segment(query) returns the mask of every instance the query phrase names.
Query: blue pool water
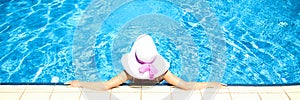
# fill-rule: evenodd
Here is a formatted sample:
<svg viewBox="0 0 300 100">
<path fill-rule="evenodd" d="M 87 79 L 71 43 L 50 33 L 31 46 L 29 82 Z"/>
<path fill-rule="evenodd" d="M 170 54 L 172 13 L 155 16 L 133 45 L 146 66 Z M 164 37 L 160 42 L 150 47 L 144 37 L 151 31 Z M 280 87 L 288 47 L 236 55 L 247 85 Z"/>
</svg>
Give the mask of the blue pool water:
<svg viewBox="0 0 300 100">
<path fill-rule="evenodd" d="M 300 84 L 300 2 L 297 0 L 244 0 L 240 1 L 230 0 L 191 0 L 187 1 L 173 0 L 116 0 L 112 1 L 108 0 L 35 0 L 31 1 L 27 0 L 0 0 L 0 46 L 1 50 L 0 57 L 0 83 L 45 83 L 58 82 L 62 83 L 71 80 L 78 79 L 88 81 L 105 81 L 113 77 L 123 70 L 119 60 L 123 54 L 129 52 L 131 44 L 138 35 L 146 33 L 152 36 L 157 46 L 158 50 L 171 64 L 170 71 L 181 78 L 187 81 L 218 81 L 229 84 L 253 85 Z"/>
</svg>

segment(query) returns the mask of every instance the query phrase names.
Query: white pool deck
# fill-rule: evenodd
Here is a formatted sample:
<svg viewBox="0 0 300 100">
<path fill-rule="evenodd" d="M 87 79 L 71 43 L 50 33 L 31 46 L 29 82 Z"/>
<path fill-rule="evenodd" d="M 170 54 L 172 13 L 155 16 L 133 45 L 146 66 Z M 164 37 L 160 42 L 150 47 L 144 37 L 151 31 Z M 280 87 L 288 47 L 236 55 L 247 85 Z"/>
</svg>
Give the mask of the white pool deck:
<svg viewBox="0 0 300 100">
<path fill-rule="evenodd" d="M 66 86 L 60 85 L 0 85 L 0 100 L 163 100 L 206 100 L 202 97 L 212 94 L 214 95 L 214 99 L 209 100 L 300 100 L 300 85 L 286 86 L 229 86 L 225 88 L 220 89 L 215 93 L 211 91 L 205 89 L 201 90 L 189 91 L 184 91 L 179 89 L 172 86 L 156 86 L 152 87 L 146 86 L 136 87 L 122 86 L 106 91 L 98 91 L 88 90 L 80 88 L 71 88 Z"/>
</svg>

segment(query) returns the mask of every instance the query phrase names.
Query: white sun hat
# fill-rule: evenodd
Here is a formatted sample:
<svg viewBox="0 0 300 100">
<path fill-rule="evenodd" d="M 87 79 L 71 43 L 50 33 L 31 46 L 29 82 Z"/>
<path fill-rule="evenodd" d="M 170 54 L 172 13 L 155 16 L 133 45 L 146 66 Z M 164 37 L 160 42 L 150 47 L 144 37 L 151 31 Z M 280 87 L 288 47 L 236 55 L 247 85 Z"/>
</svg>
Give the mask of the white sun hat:
<svg viewBox="0 0 300 100">
<path fill-rule="evenodd" d="M 142 79 L 148 79 L 152 80 L 157 77 L 163 74 L 169 69 L 170 65 L 158 52 L 155 45 L 153 40 L 149 35 L 143 34 L 137 38 L 132 46 L 131 51 L 123 56 L 121 60 L 123 66 L 126 72 L 130 75 L 135 78 Z"/>
</svg>

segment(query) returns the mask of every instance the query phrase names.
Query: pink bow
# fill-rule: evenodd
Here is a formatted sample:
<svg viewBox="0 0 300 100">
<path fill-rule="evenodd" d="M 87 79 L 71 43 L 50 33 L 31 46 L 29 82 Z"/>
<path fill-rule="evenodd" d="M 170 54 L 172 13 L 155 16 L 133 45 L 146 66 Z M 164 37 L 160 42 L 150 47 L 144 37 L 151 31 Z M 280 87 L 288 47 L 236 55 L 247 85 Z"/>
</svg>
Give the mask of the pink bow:
<svg viewBox="0 0 300 100">
<path fill-rule="evenodd" d="M 152 80 L 154 79 L 154 75 L 157 73 L 157 69 L 151 64 L 141 64 L 143 65 L 139 68 L 139 72 L 142 74 L 143 74 L 148 71 L 149 71 L 149 79 Z"/>
</svg>

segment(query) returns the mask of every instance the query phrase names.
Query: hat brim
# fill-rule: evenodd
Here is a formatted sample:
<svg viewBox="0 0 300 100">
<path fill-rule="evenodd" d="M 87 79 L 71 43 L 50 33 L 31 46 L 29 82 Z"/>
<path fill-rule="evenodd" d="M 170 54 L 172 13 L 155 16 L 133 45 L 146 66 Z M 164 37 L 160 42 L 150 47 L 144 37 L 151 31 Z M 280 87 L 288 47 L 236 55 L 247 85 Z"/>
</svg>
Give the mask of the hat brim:
<svg viewBox="0 0 300 100">
<path fill-rule="evenodd" d="M 123 55 L 122 60 L 121 58 L 121 62 L 123 66 L 125 71 L 130 75 L 135 78 L 142 79 L 149 79 L 149 72 L 142 73 L 144 74 L 139 73 L 139 69 L 142 64 L 138 63 L 136 60 L 134 53 L 130 52 L 130 53 Z M 168 70 L 170 66 L 169 62 L 166 61 L 162 56 L 158 54 L 156 57 L 155 61 L 152 63 L 157 70 L 158 72 L 153 76 L 156 77 L 161 76 L 163 74 Z"/>
</svg>

